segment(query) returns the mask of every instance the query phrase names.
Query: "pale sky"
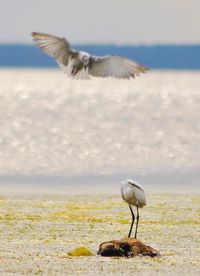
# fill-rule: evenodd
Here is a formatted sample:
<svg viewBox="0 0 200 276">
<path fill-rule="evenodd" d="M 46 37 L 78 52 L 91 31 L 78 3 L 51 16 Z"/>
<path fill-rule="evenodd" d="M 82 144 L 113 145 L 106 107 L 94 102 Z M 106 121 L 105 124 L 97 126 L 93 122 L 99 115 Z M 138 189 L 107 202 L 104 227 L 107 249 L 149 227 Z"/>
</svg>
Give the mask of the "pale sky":
<svg viewBox="0 0 200 276">
<path fill-rule="evenodd" d="M 0 43 L 31 43 L 30 33 L 33 31 L 44 32 L 67 38 L 72 44 L 85 43 L 101 43 L 124 44 L 162 44 L 166 43 L 175 44 L 191 44 L 196 43 L 200 44 L 200 0 L 97 0 L 76 0 L 71 1 L 65 0 L 0 0 Z"/>
</svg>

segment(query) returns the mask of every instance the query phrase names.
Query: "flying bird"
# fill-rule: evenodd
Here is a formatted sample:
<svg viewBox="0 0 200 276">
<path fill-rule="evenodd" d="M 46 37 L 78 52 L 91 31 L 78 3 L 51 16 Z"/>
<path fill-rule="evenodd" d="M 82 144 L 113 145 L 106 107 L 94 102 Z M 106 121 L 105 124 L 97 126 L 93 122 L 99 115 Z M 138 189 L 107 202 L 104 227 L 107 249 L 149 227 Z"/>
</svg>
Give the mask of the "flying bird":
<svg viewBox="0 0 200 276">
<path fill-rule="evenodd" d="M 44 52 L 48 55 L 53 57 L 68 77 L 79 79 L 86 79 L 90 76 L 101 77 L 111 77 L 127 79 L 134 78 L 141 73 L 145 73 L 148 69 L 148 68 L 133 61 L 116 55 L 109 55 L 100 57 L 91 55 L 88 53 L 82 51 L 78 51 L 72 48 L 69 43 L 65 38 L 60 38 L 53 35 L 35 32 L 32 32 L 31 34 L 36 45 L 38 47 Z"/>
<path fill-rule="evenodd" d="M 133 210 L 131 206 L 136 206 L 137 211 L 135 235 L 134 236 L 136 240 L 138 227 L 139 217 L 139 208 L 142 208 L 145 204 L 146 206 L 146 199 L 144 191 L 138 183 L 137 183 L 132 179 L 127 179 L 124 181 L 122 181 L 121 191 L 121 195 L 124 201 L 125 201 L 128 203 L 131 213 L 132 217 L 132 221 L 128 237 L 130 237 L 135 219 L 135 216 Z"/>
</svg>

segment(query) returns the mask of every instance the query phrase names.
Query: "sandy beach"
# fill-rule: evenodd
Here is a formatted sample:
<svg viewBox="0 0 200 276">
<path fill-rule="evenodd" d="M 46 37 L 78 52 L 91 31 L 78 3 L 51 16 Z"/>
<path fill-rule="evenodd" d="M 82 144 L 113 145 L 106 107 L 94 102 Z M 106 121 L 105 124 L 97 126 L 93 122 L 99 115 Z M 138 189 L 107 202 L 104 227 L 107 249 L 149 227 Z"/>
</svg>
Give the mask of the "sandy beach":
<svg viewBox="0 0 200 276">
<path fill-rule="evenodd" d="M 200 199 L 200 195 L 184 194 L 147 194 L 148 205 L 141 210 L 141 218 L 138 239 L 145 243 L 157 249 L 161 254 L 160 258 L 141 257 L 131 258 L 110 258 L 95 256 L 101 242 L 127 236 L 130 224 L 130 216 L 128 206 L 121 199 L 119 195 L 100 195 L 96 194 L 90 195 L 84 194 L 76 195 L 36 194 L 13 194 L 9 196 L 1 195 L 0 200 L 0 230 L 1 234 L 0 247 L 0 275 L 114 275 L 198 275 L 200 270 L 200 263 L 199 259 Z M 81 246 L 88 248 L 94 255 L 90 257 L 69 257 L 67 252 Z"/>
</svg>

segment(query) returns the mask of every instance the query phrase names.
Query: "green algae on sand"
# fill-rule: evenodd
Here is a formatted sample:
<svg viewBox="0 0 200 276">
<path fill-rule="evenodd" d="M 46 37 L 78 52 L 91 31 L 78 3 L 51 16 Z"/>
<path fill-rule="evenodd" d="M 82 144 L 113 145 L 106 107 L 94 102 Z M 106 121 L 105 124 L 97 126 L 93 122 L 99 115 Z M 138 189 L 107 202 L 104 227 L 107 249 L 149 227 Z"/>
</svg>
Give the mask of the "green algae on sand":
<svg viewBox="0 0 200 276">
<path fill-rule="evenodd" d="M 154 260 L 147 258 L 134 257 L 134 261 L 126 258 L 121 259 L 97 257 L 92 252 L 96 253 L 101 242 L 105 240 L 118 239 L 127 235 L 131 221 L 129 210 L 118 195 L 44 195 L 15 195 L 0 198 L 0 231 L 1 235 L 0 246 L 0 257 L 1 263 L 0 274 L 4 275 L 8 273 L 18 275 L 35 275 L 41 272 L 47 275 L 76 275 L 82 274 L 110 275 L 116 273 L 121 276 L 125 270 L 127 275 L 133 275 L 136 271 L 142 275 L 198 275 L 200 270 L 199 249 L 198 245 L 200 224 L 200 206 L 199 195 L 148 194 L 148 206 L 141 211 L 141 218 L 139 226 L 138 238 L 142 240 L 145 244 L 149 244 L 154 248 L 158 249 L 162 257 Z M 89 249 L 90 254 L 82 249 L 68 254 L 78 248 L 84 247 Z M 76 208 L 79 204 L 82 208 Z"/>
</svg>

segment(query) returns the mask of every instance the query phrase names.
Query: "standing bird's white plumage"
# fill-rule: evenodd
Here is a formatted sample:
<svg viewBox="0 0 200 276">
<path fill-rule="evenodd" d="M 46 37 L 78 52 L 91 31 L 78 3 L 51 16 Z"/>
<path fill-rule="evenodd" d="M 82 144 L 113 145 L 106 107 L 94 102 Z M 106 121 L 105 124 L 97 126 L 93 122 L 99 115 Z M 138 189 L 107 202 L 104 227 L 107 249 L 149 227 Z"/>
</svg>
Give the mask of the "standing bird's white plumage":
<svg viewBox="0 0 200 276">
<path fill-rule="evenodd" d="M 111 55 L 101 57 L 93 56 L 88 53 L 72 49 L 68 41 L 64 38 L 60 38 L 52 35 L 41 33 L 35 32 L 31 34 L 36 45 L 40 48 L 47 54 L 53 57 L 57 62 L 63 71 L 70 77 L 79 79 L 80 78 L 89 78 L 89 76 L 102 77 L 106 77 L 125 78 L 129 79 L 139 75 L 140 73 L 144 73 L 149 69 L 142 65 L 141 65 L 134 61 L 118 56 L 109 56 Z"/>
<path fill-rule="evenodd" d="M 139 218 L 139 208 L 141 208 L 146 205 L 146 199 L 144 191 L 138 183 L 137 183 L 132 179 L 127 179 L 124 181 L 122 181 L 121 191 L 121 195 L 124 201 L 125 201 L 128 203 L 132 216 L 132 221 L 130 229 L 128 236 L 129 237 L 131 236 L 132 228 L 135 220 L 135 216 L 131 206 L 136 206 L 137 210 L 137 218 L 136 216 L 137 222 L 136 220 L 135 238 L 137 237 L 137 233 Z"/>
</svg>

